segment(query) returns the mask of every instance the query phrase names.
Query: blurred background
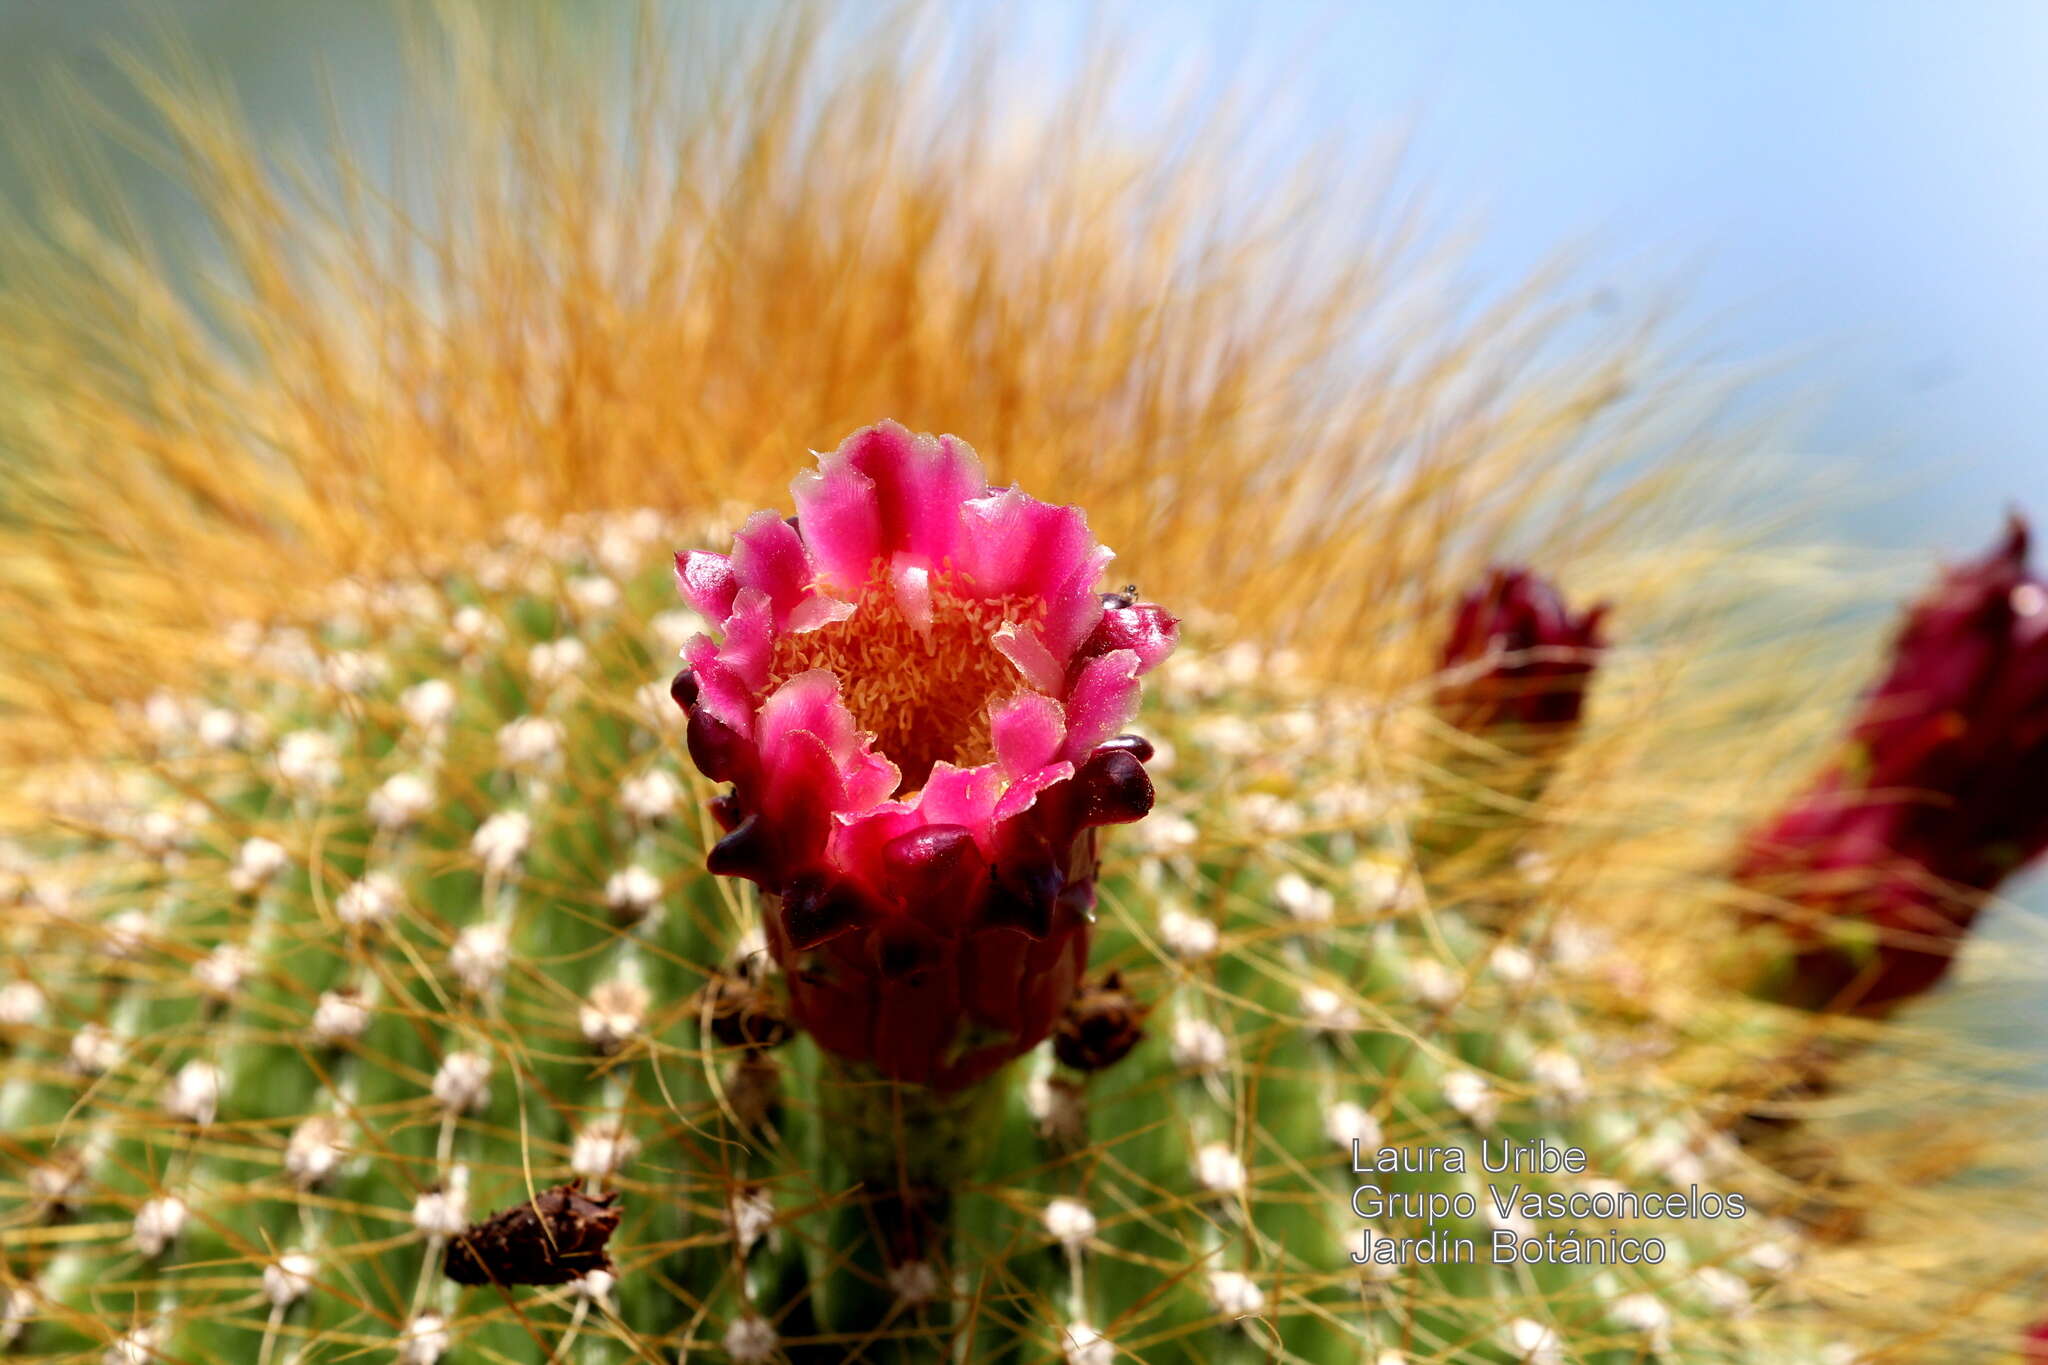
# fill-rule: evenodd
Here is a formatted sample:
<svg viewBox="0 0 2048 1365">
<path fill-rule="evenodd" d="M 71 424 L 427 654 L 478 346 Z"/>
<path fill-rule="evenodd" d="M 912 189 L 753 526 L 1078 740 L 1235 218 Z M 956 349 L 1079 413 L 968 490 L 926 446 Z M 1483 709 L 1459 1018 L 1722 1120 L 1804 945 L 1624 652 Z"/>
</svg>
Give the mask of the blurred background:
<svg viewBox="0 0 2048 1365">
<path fill-rule="evenodd" d="M 1485 0 L 1345 5 L 1198 0 L 1168 6 L 975 3 L 972 18 L 1014 30 L 1012 45 L 1054 65 L 1071 60 L 1091 28 L 1116 30 L 1134 68 L 1131 107 L 1117 111 L 1137 131 L 1182 90 L 1239 91 L 1276 135 L 1322 140 L 1333 156 L 1380 158 L 1399 148 L 1408 180 L 1441 217 L 1471 229 L 1471 288 L 1507 287 L 1565 247 L 1622 303 L 1669 296 L 1706 362 L 1773 376 L 1771 385 L 1805 414 L 1793 459 L 1836 467 L 1855 487 L 1830 532 L 1876 548 L 1975 550 L 2009 502 L 2048 508 L 2048 383 L 2048 124 L 2048 6 L 2029 0 L 1978 0 L 1959 8 L 1902 0 L 1640 4 L 1603 0 L 1524 5 Z M 142 107 L 110 52 L 148 49 L 169 31 L 228 74 L 260 124 L 286 137 L 319 137 L 330 112 L 370 138 L 386 126 L 401 79 L 402 0 L 154 0 L 0 0 L 0 78 L 15 134 L 56 78 L 75 80 L 118 113 Z M 138 156 L 118 161 L 152 210 L 174 219 L 179 206 Z M 632 7 L 567 0 L 577 22 L 615 22 Z M 0 194 L 15 202 L 29 192 L 18 156 L 0 172 Z"/>
<path fill-rule="evenodd" d="M 1980 0 L 1960 8 L 1905 0 L 1511 3 L 1482 0 L 1337 5 L 1217 0 L 1138 6 L 962 0 L 960 17 L 1006 31 L 1005 49 L 1024 63 L 1069 71 L 1090 35 L 1113 31 L 1133 77 L 1099 135 L 1157 138 L 1178 96 L 1248 102 L 1269 135 L 1360 162 L 1399 157 L 1401 194 L 1467 237 L 1464 281 L 1476 306 L 1566 250 L 1617 309 L 1668 301 L 1693 364 L 1760 381 L 1755 392 L 1800 414 L 1784 460 L 1823 475 L 1841 493 L 1810 513 L 1813 536 L 1863 547 L 1908 591 L 1936 555 L 1978 552 L 2008 505 L 2047 518 L 2048 287 L 2048 3 Z M 0 83 L 12 148 L 0 155 L 0 198 L 32 214 L 33 162 L 92 120 L 51 95 L 72 83 L 118 118 L 147 120 L 136 79 L 149 80 L 157 58 L 124 68 L 115 53 L 165 51 L 167 34 L 225 75 L 259 127 L 287 142 L 317 143 L 334 119 L 359 148 L 383 146 L 404 79 L 405 0 L 0 0 Z M 174 228 L 189 208 L 139 150 L 115 148 L 115 178 L 155 227 Z M 563 0 L 566 30 L 631 20 L 633 6 Z M 498 14 L 538 8 L 534 0 L 499 0 Z M 2039 877 L 2021 899 L 2048 903 Z M 2008 916 L 1992 935 L 2025 930 Z"/>
</svg>

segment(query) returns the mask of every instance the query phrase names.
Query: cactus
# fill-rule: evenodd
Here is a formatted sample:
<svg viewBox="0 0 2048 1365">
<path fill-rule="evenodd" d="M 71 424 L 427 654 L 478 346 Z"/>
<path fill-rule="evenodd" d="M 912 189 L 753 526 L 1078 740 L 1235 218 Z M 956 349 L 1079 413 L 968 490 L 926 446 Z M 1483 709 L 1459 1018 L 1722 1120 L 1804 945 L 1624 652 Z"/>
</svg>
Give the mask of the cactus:
<svg viewBox="0 0 2048 1365">
<path fill-rule="evenodd" d="M 1111 1047 L 1081 1017 L 984 1086 L 897 1120 L 920 1151 L 943 1129 L 972 1148 L 916 1257 L 873 1248 L 830 1059 L 786 1025 L 755 899 L 705 872 L 710 789 L 684 758 L 664 660 L 704 623 L 669 599 L 664 553 L 711 531 L 643 513 L 516 532 L 430 580 L 345 585 L 324 621 L 237 632 L 244 663 L 200 696 L 155 696 L 134 716 L 138 752 L 51 781 L 47 830 L 19 843 L 0 1161 L 18 1358 L 293 1362 L 395 1351 L 399 1360 L 618 1361 L 723 1352 L 723 1358 L 1058 1360 L 1580 1360 L 1801 1358 L 1806 1333 L 1732 1311 L 1768 1285 L 1786 1234 L 1762 1219 L 1524 1224 L 1492 1214 L 1485 1184 L 1556 1193 L 1712 1185 L 1737 1159 L 1678 1090 L 1629 1062 L 1549 916 L 1524 917 L 1519 938 L 1481 930 L 1483 906 L 1429 905 L 1404 849 L 1416 791 L 1376 782 L 1374 715 L 1211 628 L 1163 672 L 1142 726 L 1158 738 L 1159 812 L 1105 847 L 1091 980 L 1113 972 Z M 475 1224 L 563 1185 L 616 1210 L 616 1233 L 564 1283 L 522 1289 L 443 1272 L 481 1254 Z M 1609 1235 L 1662 1236 L 1671 1253 L 1660 1265 L 1359 1265 L 1352 1258 L 1368 1225 L 1380 1236 Z M 1358 1218 L 1352 1193 L 1368 1182 L 1408 1196 L 1473 1194 L 1466 1216 Z M 1536 1140 L 1587 1152 L 1587 1171 L 1489 1176 L 1480 1155 Z M 1381 1176 L 1353 1171 L 1357 1150 L 1460 1151 L 1467 1171 Z"/>
<path fill-rule="evenodd" d="M 435 177 L 429 214 L 343 142 L 299 179 L 184 77 L 147 80 L 202 218 L 198 273 L 97 205 L 92 157 L 51 159 L 47 230 L 0 236 L 0 760 L 0 1351 L 6 1359 L 142 1362 L 1048 1361 L 1573 1362 L 1937 1359 L 2020 1340 L 2039 1240 L 2037 1113 L 1901 1026 L 1779 1009 L 1713 979 L 1745 903 L 1723 873 L 1772 766 L 1813 727 L 1799 670 L 1724 647 L 1750 562 L 1698 529 L 1732 444 L 1632 335 L 1588 341 L 1548 286 L 1474 316 L 1405 219 L 1314 162 L 1293 199 L 1243 128 L 1145 148 L 1084 139 L 1105 89 L 1076 78 L 1048 118 L 982 137 L 1001 101 L 976 79 L 932 79 L 914 26 L 775 22 L 592 42 L 589 63 L 478 32 L 496 7 L 450 8 L 407 130 Z M 738 797 L 698 775 L 675 655 L 709 623 L 675 601 L 669 556 L 727 539 L 807 450 L 890 414 L 977 441 L 997 475 L 1086 512 L 1184 626 L 1131 727 L 1151 742 L 1152 814 L 1100 835 L 1085 977 L 1045 993 L 1047 1037 L 951 1090 L 828 1053 L 771 932 L 793 905 L 710 872 Z M 1658 1264 L 1360 1264 L 1365 1235 L 1420 1236 L 1492 1241 L 1495 1232 L 1663 1238 Z M 1614 626 L 1542 608 L 1533 578 L 1500 581 L 1534 616 L 1510 630 L 1449 631 L 1445 606 L 1504 554 L 1557 574 L 1571 603 L 1615 594 Z M 1756 1061 L 1825 1055 L 1832 1115 L 1801 1114 L 1799 1165 L 1724 1134 L 1807 1100 Z M 1590 1199 L 1694 1188 L 1749 1199 L 1744 1218 L 1606 1219 Z M 1586 1153 L 1586 1170 L 1485 1173 L 1504 1145 Z M 1570 715 L 1515 715 L 1527 668 L 1572 686 Z M 1492 1210 L 1489 1185 L 1566 1198 L 1565 1213 Z M 1405 1198 L 1367 1219 L 1353 1202 L 1369 1183 Z M 1102 769 L 1135 796 L 1136 743 Z M 1475 1197 L 1440 1217 L 1408 1199 Z"/>
</svg>

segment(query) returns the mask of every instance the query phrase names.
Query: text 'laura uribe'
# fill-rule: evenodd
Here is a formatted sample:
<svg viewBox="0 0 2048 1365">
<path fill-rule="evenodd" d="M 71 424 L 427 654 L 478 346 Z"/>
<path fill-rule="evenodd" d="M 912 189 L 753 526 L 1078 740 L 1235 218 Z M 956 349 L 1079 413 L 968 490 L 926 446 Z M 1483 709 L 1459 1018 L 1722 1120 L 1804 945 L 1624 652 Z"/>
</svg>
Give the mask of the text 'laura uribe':
<svg viewBox="0 0 2048 1365">
<path fill-rule="evenodd" d="M 1740 1219 L 1747 1212 L 1744 1197 L 1698 1188 L 1635 1192 L 1601 1180 L 1571 1181 L 1589 1169 L 1585 1150 L 1540 1140 L 1531 1142 L 1483 1141 L 1478 1147 L 1477 1168 L 1487 1174 L 1522 1178 L 1490 1181 L 1478 1192 L 1467 1181 L 1442 1178 L 1466 1175 L 1474 1156 L 1465 1146 L 1366 1148 L 1353 1142 L 1352 1170 L 1375 1178 L 1354 1188 L 1351 1210 L 1364 1223 L 1352 1261 L 1371 1267 L 1413 1264 L 1658 1264 L 1666 1258 L 1665 1241 L 1651 1235 L 1626 1235 L 1617 1224 L 1666 1219 Z M 1538 1231 L 1542 1222 L 1570 1222 L 1570 1227 Z"/>
</svg>

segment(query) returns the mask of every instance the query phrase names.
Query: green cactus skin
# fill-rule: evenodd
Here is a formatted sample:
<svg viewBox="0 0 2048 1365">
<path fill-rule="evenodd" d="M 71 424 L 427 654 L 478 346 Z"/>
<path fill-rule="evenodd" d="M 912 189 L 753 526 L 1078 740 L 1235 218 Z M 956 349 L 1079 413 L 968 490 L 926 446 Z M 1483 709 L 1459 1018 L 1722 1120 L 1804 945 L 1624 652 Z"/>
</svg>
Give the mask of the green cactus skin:
<svg viewBox="0 0 2048 1365">
<path fill-rule="evenodd" d="M 1400 1177 L 1394 1189 L 1478 1194 L 1479 1213 L 1440 1230 L 1489 1242 L 1480 1142 L 1545 1140 L 1587 1151 L 1587 1175 L 1503 1177 L 1531 1189 L 1717 1187 L 1734 1157 L 1588 1007 L 1533 881 L 1515 890 L 1519 930 L 1498 938 L 1496 906 L 1419 885 L 1404 852 L 1412 797 L 1388 785 L 1371 710 L 1307 691 L 1273 655 L 1192 649 L 1168 667 L 1141 727 L 1162 741 L 1160 810 L 1109 844 L 1094 972 L 1116 969 L 1151 1010 L 1145 1042 L 1093 1076 L 1033 1053 L 913 1144 L 972 1138 L 929 1260 L 892 1264 L 860 1230 L 850 1186 L 874 1134 L 834 1106 L 844 1081 L 804 1038 L 764 1053 L 718 1046 L 702 1026 L 698 991 L 713 970 L 763 970 L 746 894 L 702 872 L 708 790 L 683 758 L 665 680 L 691 619 L 672 604 L 660 552 L 702 534 L 644 513 L 513 532 L 430 583 L 347 588 L 317 628 L 235 631 L 244 660 L 197 702 L 156 698 L 136 715 L 136 756 L 51 777 L 47 822 L 18 836 L 8 885 L 0 1052 L 0 1271 L 9 1359 L 208 1362 L 809 1360 L 1489 1362 L 1813 1359 L 1811 1332 L 1750 1304 L 1773 1296 L 1784 1236 L 1761 1216 L 1622 1227 L 1669 1244 L 1661 1266 L 1357 1266 L 1351 1144 L 1464 1149 L 1469 1173 Z M 569 1178 L 622 1196 L 612 1280 L 549 1288 L 459 1288 L 439 1275 L 441 1249 L 462 1224 Z"/>
</svg>

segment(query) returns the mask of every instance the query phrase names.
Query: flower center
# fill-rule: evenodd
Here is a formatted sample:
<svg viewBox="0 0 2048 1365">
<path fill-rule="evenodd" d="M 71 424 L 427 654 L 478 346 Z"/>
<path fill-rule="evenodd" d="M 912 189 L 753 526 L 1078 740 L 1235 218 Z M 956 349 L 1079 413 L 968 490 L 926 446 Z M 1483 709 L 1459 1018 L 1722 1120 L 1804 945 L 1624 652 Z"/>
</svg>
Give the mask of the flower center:
<svg viewBox="0 0 2048 1365">
<path fill-rule="evenodd" d="M 897 765 L 902 775 L 898 795 L 924 786 L 936 762 L 947 761 L 965 768 L 993 759 L 987 702 L 1022 688 L 1015 666 L 990 642 L 1005 621 L 1030 622 L 1043 610 L 1034 602 L 965 596 L 952 574 L 932 574 L 929 625 L 922 631 L 904 614 L 885 576 L 876 575 L 862 592 L 853 615 L 813 631 L 780 636 L 770 666 L 770 690 L 788 678 L 816 667 L 831 671 L 840 681 L 842 699 L 859 727 L 873 734 L 876 749 Z"/>
</svg>

